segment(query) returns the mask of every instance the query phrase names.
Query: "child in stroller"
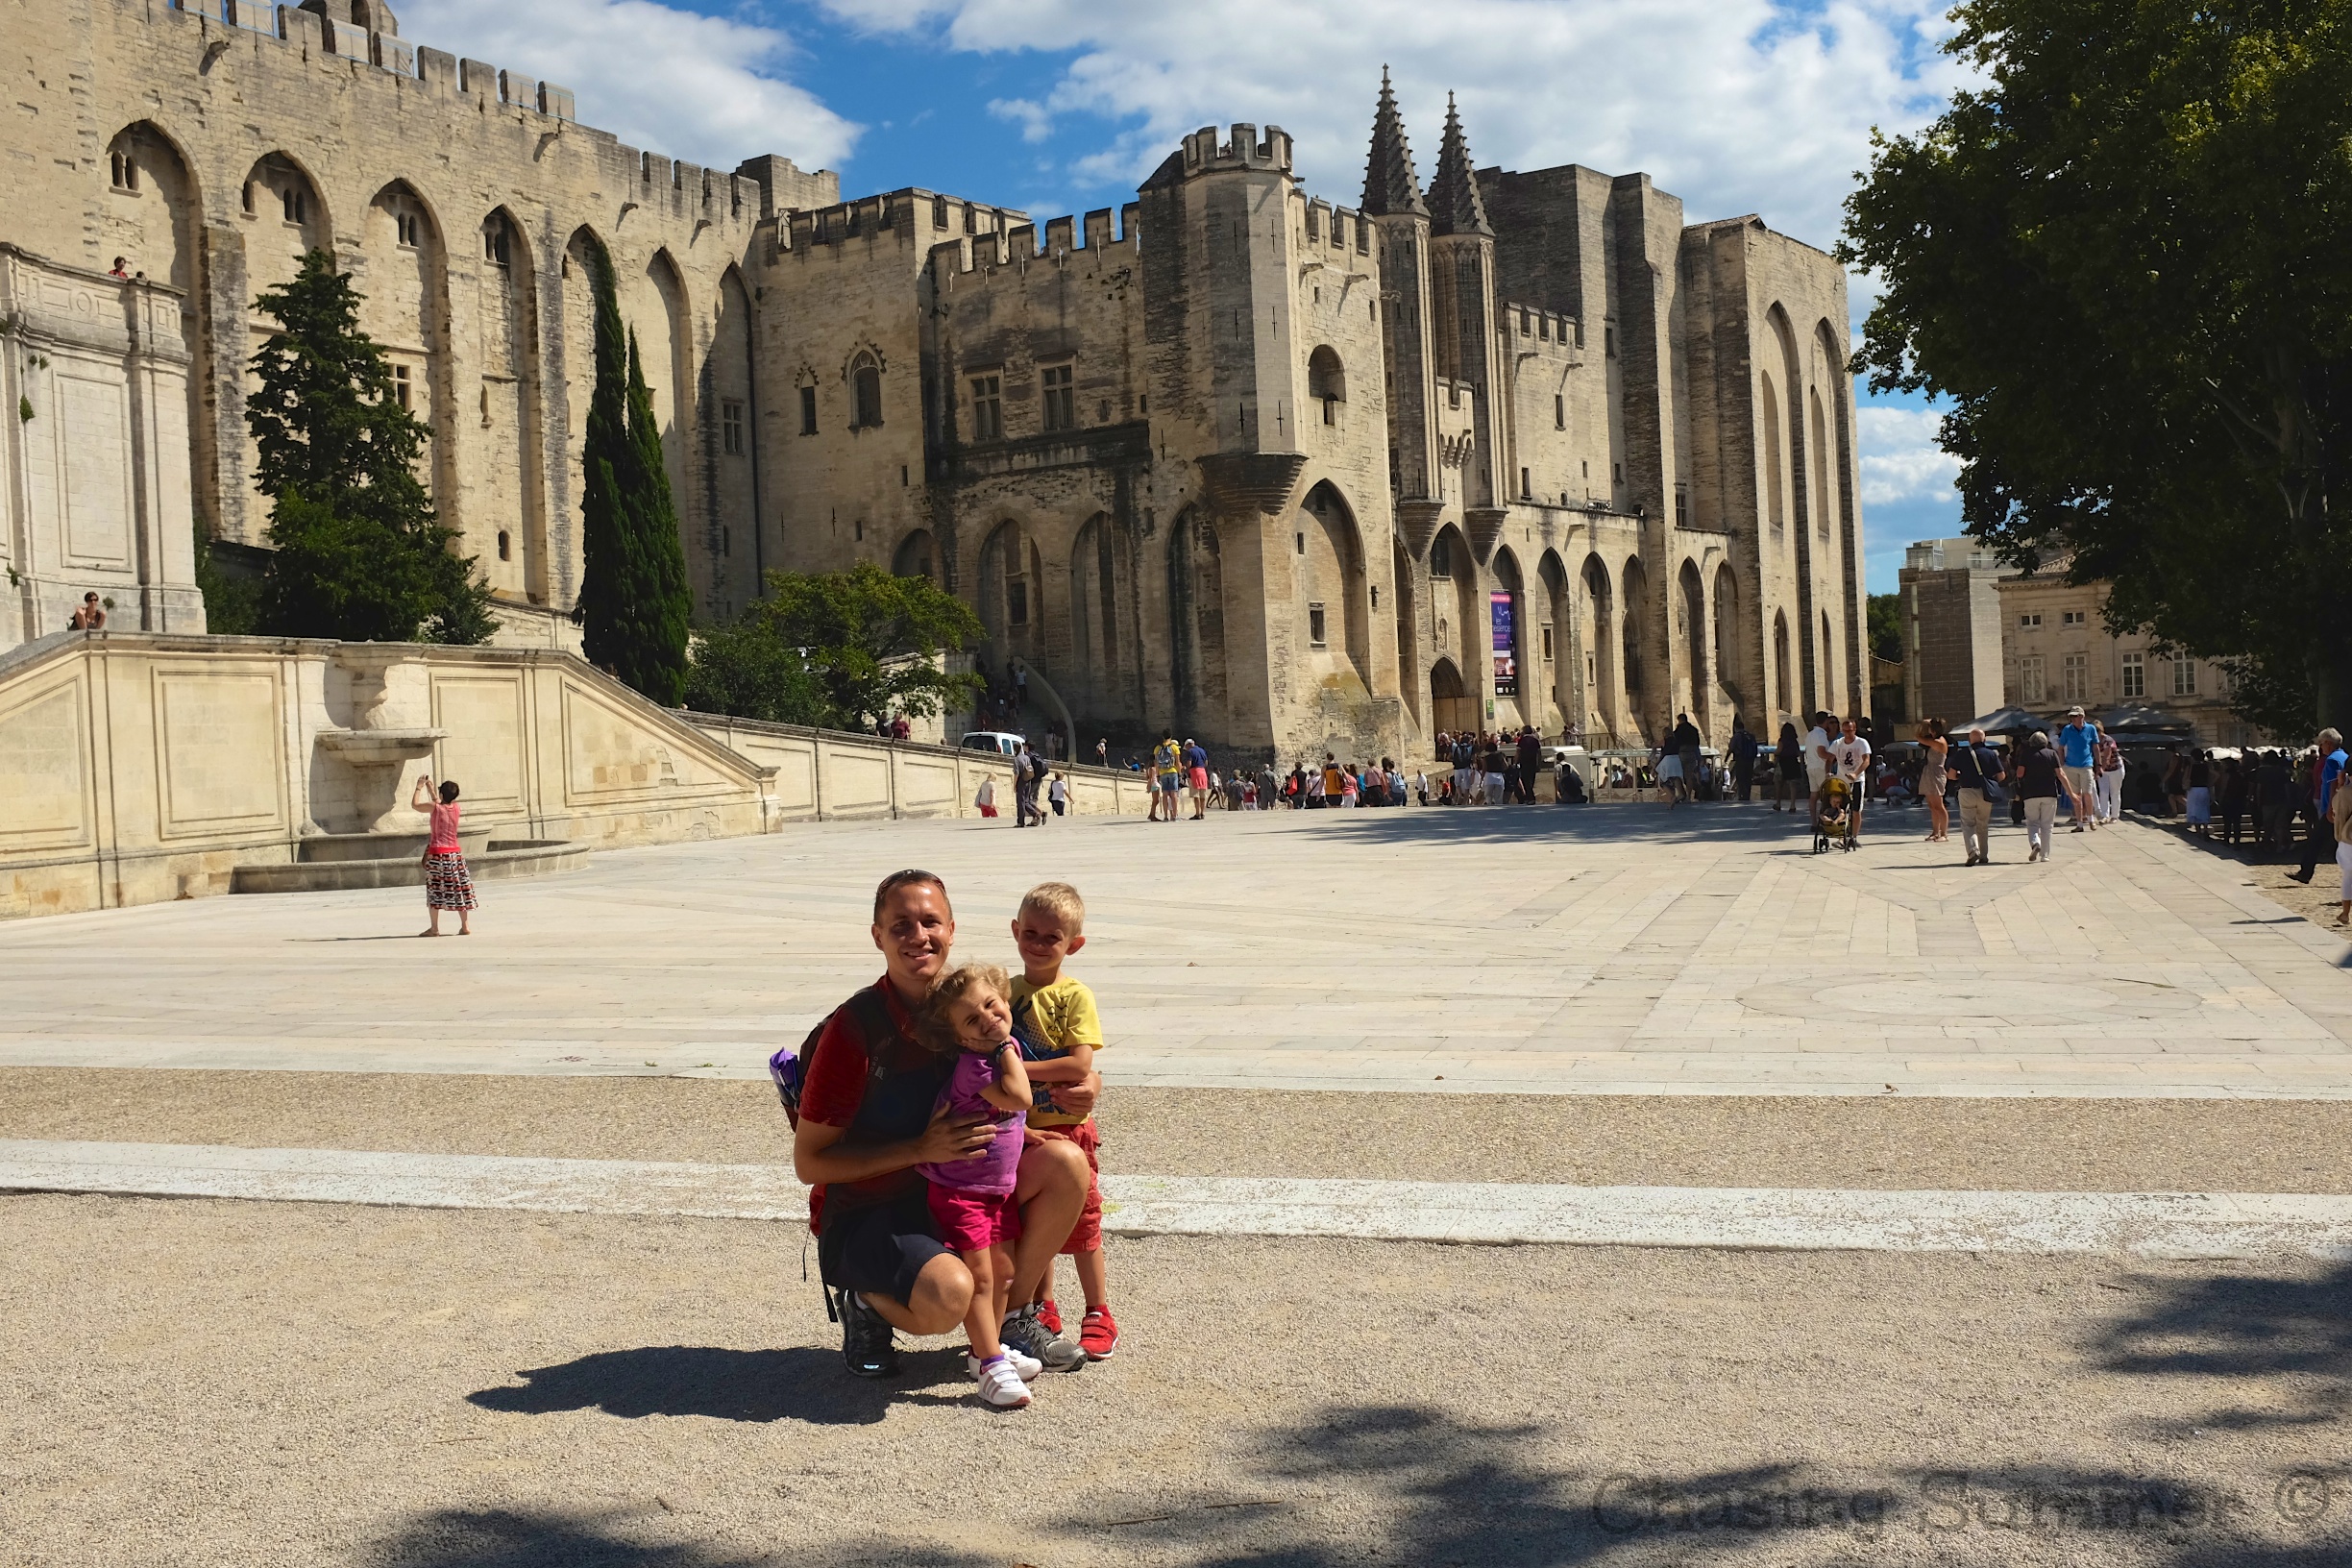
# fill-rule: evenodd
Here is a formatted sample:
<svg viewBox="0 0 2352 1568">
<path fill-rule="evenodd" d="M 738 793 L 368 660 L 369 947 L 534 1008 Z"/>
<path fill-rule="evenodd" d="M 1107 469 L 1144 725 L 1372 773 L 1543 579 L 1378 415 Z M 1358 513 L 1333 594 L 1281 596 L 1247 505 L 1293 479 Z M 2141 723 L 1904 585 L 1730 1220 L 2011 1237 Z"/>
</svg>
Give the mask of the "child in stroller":
<svg viewBox="0 0 2352 1568">
<path fill-rule="evenodd" d="M 1846 779 L 1832 774 L 1825 782 L 1815 799 L 1813 852 L 1817 854 L 1827 850 L 1833 842 L 1844 851 L 1855 848 L 1855 815 L 1851 809 L 1850 792 L 1852 787 Z"/>
</svg>

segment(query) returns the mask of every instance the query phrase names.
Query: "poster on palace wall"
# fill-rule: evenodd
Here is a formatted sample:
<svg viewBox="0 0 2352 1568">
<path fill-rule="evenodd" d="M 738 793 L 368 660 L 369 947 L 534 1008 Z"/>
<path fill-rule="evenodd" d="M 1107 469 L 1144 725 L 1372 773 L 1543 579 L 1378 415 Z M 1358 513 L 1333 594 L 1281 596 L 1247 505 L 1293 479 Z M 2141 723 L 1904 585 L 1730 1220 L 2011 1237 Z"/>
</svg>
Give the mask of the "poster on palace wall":
<svg viewBox="0 0 2352 1568">
<path fill-rule="evenodd" d="M 1490 596 L 1494 681 L 1494 695 L 1505 697 L 1517 695 L 1512 595 L 1507 592 L 1492 592 Z"/>
</svg>

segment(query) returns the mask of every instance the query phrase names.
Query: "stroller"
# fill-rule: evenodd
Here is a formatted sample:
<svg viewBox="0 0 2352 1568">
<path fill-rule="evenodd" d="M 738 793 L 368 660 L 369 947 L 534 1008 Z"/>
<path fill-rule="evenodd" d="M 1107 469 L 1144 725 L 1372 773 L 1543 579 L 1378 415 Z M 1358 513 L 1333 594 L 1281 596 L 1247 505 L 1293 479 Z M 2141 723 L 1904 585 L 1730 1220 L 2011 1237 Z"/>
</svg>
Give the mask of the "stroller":
<svg viewBox="0 0 2352 1568">
<path fill-rule="evenodd" d="M 1816 799 L 1814 815 L 1813 853 L 1825 852 L 1834 842 L 1840 849 L 1850 851 L 1855 848 L 1855 814 L 1851 808 L 1851 785 L 1844 778 L 1833 775 L 1825 783 Z"/>
</svg>

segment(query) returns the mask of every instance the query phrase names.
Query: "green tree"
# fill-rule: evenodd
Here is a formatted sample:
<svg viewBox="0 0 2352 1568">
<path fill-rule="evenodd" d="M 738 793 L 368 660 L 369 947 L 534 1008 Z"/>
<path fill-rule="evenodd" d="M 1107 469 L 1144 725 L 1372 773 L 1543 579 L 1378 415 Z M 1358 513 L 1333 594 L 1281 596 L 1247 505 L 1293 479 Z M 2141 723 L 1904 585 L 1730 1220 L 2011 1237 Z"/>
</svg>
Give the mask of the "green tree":
<svg viewBox="0 0 2352 1568">
<path fill-rule="evenodd" d="M 1903 658 L 1902 630 L 1899 594 L 1868 595 L 1866 604 L 1868 643 L 1872 653 L 1880 660 L 1899 664 Z"/>
<path fill-rule="evenodd" d="M 2220 660 L 2233 671 L 2239 711 L 2272 729 L 2352 720 L 2352 646 L 2336 628 L 2352 579 L 2340 494 L 2352 385 L 2352 0 L 1964 0 L 1948 48 L 1987 78 L 1918 137 L 1880 138 L 1865 182 L 1850 201 L 1842 259 L 1874 271 L 1883 284 L 1856 361 L 1877 390 L 1929 391 L 1950 401 L 1941 442 L 1964 462 L 1960 484 L 1967 529 L 2028 570 L 2063 557 L 2070 581 L 2110 580 L 2110 628 L 2149 630 L 2164 646 Z"/>
<path fill-rule="evenodd" d="M 259 607 L 260 580 L 225 570 L 213 554 L 213 540 L 201 517 L 194 524 L 194 580 L 205 605 L 208 633 L 215 635 L 245 635 L 257 632 L 260 625 Z"/>
<path fill-rule="evenodd" d="M 650 395 L 644 380 L 634 335 L 623 327 L 609 253 L 592 235 L 588 240 L 596 377 L 586 423 L 582 505 L 583 576 L 577 610 L 587 658 L 656 701 L 674 706 L 684 698 L 691 600 L 676 516 Z"/>
<path fill-rule="evenodd" d="M 689 684 L 693 705 L 752 718 L 792 715 L 782 720 L 859 730 L 898 712 L 921 718 L 971 700 L 983 685 L 976 675 L 948 674 L 937 655 L 963 650 L 985 634 L 971 608 L 924 577 L 894 577 L 870 562 L 845 572 L 826 574 L 768 573 L 767 593 L 731 625 L 706 633 Z"/>
<path fill-rule="evenodd" d="M 453 554 L 453 531 L 440 525 L 418 472 L 429 432 L 396 399 L 387 356 L 357 326 L 358 294 L 324 250 L 306 254 L 294 280 L 261 294 L 257 306 L 280 324 L 252 360 L 258 384 L 247 403 L 247 423 L 257 446 L 257 485 L 274 503 L 269 534 L 274 551 L 259 592 L 258 624 L 268 633 L 368 641 L 485 642 L 494 628 L 487 587 L 474 573 L 474 558 Z"/>
</svg>

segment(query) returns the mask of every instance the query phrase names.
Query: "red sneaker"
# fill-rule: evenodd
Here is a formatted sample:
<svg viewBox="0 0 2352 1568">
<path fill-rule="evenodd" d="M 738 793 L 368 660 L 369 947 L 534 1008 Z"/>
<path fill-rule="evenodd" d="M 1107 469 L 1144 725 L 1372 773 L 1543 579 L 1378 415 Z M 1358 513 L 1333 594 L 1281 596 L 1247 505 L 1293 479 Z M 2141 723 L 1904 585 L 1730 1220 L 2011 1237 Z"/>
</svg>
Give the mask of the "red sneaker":
<svg viewBox="0 0 2352 1568">
<path fill-rule="evenodd" d="M 1040 1321 L 1054 1334 L 1058 1335 L 1062 1333 L 1063 1323 L 1054 1301 L 1050 1298 L 1044 1298 L 1038 1303 L 1038 1313 Z"/>
<path fill-rule="evenodd" d="M 1079 1337 L 1080 1346 L 1090 1360 L 1100 1361 L 1113 1358 L 1118 1338 L 1117 1325 L 1107 1306 L 1097 1306 L 1088 1310 L 1083 1316 Z"/>
</svg>

